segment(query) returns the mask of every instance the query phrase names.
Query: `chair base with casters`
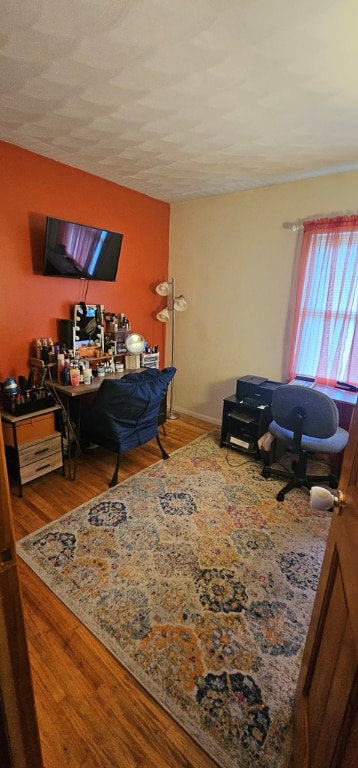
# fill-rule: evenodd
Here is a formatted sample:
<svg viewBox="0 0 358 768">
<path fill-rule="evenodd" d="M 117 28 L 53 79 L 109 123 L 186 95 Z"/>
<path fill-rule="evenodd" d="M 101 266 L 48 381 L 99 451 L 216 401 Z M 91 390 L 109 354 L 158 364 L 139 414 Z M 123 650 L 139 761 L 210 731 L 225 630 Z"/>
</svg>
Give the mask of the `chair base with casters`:
<svg viewBox="0 0 358 768">
<path fill-rule="evenodd" d="M 297 460 L 292 462 L 292 472 L 264 466 L 262 470 L 262 476 L 266 479 L 271 476 L 289 480 L 289 482 L 277 493 L 276 498 L 280 502 L 284 501 L 284 498 L 287 493 L 295 488 L 305 488 L 309 491 L 313 485 L 324 483 L 328 483 L 332 489 L 338 487 L 338 481 L 336 476 L 332 473 L 325 475 L 307 475 L 307 464 L 311 454 L 302 451 Z"/>
<path fill-rule="evenodd" d="M 163 459 L 168 459 L 169 455 L 164 448 L 159 437 L 160 411 L 163 399 L 166 395 L 168 386 L 176 371 L 174 366 L 163 370 L 151 369 L 127 374 L 119 379 L 104 379 L 99 389 L 90 404 L 81 412 L 80 427 L 81 441 L 92 443 L 108 449 L 116 454 L 116 465 L 109 485 L 113 488 L 118 482 L 118 476 L 122 454 L 134 448 L 145 444 L 155 438 L 160 449 Z"/>
<path fill-rule="evenodd" d="M 276 497 L 279 502 L 284 501 L 285 495 L 295 488 L 302 488 L 309 491 L 313 485 L 324 483 L 333 488 L 338 488 L 338 479 L 334 473 L 329 472 L 325 475 L 314 475 L 308 474 L 307 464 L 310 457 L 314 457 L 318 454 L 325 455 L 337 454 L 343 451 L 348 441 L 348 432 L 338 426 L 338 411 L 334 401 L 325 394 L 316 390 L 294 385 L 281 385 L 274 393 L 271 406 L 273 418 L 269 425 L 269 432 L 297 456 L 297 460 L 292 462 L 291 471 L 268 466 L 264 466 L 262 470 L 262 477 L 275 477 L 287 480 L 287 484 L 279 491 Z"/>
</svg>

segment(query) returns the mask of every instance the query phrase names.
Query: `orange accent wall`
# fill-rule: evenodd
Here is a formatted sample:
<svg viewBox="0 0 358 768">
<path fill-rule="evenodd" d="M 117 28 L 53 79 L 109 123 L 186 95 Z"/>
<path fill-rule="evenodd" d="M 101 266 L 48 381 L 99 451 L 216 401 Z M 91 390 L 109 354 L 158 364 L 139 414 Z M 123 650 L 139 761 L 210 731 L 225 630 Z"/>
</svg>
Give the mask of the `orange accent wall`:
<svg viewBox="0 0 358 768">
<path fill-rule="evenodd" d="M 124 313 L 130 319 L 132 330 L 143 334 L 149 345 L 159 345 L 163 367 L 165 348 L 165 326 L 154 318 L 163 302 L 153 289 L 157 283 L 168 278 L 169 230 L 170 208 L 168 204 L 4 142 L 0 142 L 0 161 L 2 190 L 0 212 L 0 303 L 1 321 L 0 382 L 7 376 L 27 375 L 29 358 L 36 338 L 52 337 L 54 341 L 58 341 L 58 319 L 73 319 L 73 305 L 81 301 L 103 304 L 108 312 Z M 121 232 L 124 236 L 116 282 L 110 283 L 42 276 L 46 215 Z"/>
</svg>

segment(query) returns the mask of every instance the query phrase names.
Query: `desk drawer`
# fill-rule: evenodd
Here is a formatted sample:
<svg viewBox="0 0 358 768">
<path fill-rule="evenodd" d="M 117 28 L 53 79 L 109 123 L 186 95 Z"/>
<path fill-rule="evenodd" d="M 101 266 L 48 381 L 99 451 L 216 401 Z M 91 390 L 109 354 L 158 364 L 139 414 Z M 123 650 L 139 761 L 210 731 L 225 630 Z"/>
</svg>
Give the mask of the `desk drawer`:
<svg viewBox="0 0 358 768">
<path fill-rule="evenodd" d="M 53 432 L 49 437 L 36 441 L 32 441 L 21 446 L 18 452 L 20 469 L 35 462 L 39 462 L 56 453 L 61 453 L 61 435 L 57 432 Z"/>
<path fill-rule="evenodd" d="M 62 451 L 41 457 L 39 460 L 26 465 L 20 468 L 21 483 L 24 484 L 32 480 L 56 469 L 62 467 Z"/>
</svg>

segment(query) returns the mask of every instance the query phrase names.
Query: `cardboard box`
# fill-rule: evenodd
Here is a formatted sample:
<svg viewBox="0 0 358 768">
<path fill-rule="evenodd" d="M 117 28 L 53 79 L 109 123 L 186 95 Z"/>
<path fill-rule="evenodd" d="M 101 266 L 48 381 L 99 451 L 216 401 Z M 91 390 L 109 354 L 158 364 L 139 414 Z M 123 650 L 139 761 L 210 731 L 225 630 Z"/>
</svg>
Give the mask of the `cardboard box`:
<svg viewBox="0 0 358 768">
<path fill-rule="evenodd" d="M 133 354 L 135 355 L 125 355 L 125 368 L 131 370 L 135 370 L 139 368 L 140 368 L 140 355 Z"/>
</svg>

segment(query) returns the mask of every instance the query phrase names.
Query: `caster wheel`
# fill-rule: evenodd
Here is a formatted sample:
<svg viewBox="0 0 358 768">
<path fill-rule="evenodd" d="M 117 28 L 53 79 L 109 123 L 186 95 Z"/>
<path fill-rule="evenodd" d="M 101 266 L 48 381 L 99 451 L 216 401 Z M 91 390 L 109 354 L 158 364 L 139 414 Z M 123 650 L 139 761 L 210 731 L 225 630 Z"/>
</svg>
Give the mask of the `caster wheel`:
<svg viewBox="0 0 358 768">
<path fill-rule="evenodd" d="M 279 492 L 276 497 L 276 498 L 279 502 L 283 502 L 285 497 L 284 498 L 284 494 L 281 492 Z"/>
<path fill-rule="evenodd" d="M 270 475 L 270 474 L 269 470 L 265 467 L 263 467 L 262 472 L 262 477 L 266 478 L 267 479 Z"/>
</svg>

